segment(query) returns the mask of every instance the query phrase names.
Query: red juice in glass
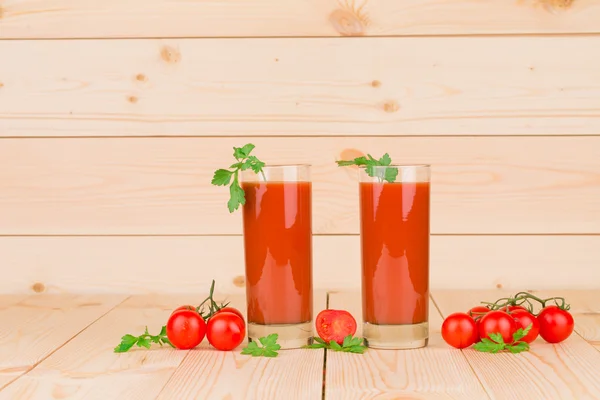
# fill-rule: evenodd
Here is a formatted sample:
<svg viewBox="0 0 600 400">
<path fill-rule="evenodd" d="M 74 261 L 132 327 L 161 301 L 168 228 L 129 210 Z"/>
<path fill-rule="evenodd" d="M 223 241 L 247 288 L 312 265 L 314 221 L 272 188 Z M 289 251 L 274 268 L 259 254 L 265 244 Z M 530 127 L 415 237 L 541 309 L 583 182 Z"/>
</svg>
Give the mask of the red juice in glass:
<svg viewBox="0 0 600 400">
<path fill-rule="evenodd" d="M 309 343 L 312 337 L 312 254 L 311 187 L 309 166 L 269 166 L 263 168 L 264 175 L 245 171 L 242 177 L 242 186 L 246 200 L 243 211 L 248 331 L 249 340 L 257 340 L 272 333 L 279 334 L 278 343 L 284 348 L 298 348 Z"/>
<path fill-rule="evenodd" d="M 430 199 L 429 165 L 417 166 L 403 166 L 373 167 L 370 177 L 365 168 L 361 168 L 360 196 L 361 220 L 363 334 L 369 347 L 388 349 L 407 349 L 427 346 L 428 337 L 429 267 Z M 394 181 L 390 183 L 384 179 L 388 168 L 397 168 L 398 174 Z"/>
</svg>

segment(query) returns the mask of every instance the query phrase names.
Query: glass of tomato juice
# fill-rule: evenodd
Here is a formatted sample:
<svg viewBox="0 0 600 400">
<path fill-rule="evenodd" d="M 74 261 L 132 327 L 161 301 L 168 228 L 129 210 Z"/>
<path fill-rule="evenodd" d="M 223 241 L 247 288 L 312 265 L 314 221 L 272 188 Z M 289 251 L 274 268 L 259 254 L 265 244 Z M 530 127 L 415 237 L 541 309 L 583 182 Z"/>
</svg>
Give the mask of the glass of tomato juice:
<svg viewBox="0 0 600 400">
<path fill-rule="evenodd" d="M 299 348 L 311 342 L 312 334 L 312 187 L 310 173 L 310 165 L 270 165 L 263 168 L 263 172 L 257 174 L 250 170 L 243 171 L 241 179 L 246 201 L 243 207 L 243 228 L 247 305 L 248 339 L 254 341 L 274 333 L 278 334 L 278 341 L 282 349 Z"/>
<path fill-rule="evenodd" d="M 361 238 L 363 333 L 367 346 L 382 349 L 409 349 L 427 346 L 429 334 L 428 319 L 429 290 L 430 185 L 430 165 L 389 165 L 391 166 L 359 167 L 360 231 Z M 389 170 L 394 168 L 398 171 L 395 179 L 387 180 Z"/>
</svg>

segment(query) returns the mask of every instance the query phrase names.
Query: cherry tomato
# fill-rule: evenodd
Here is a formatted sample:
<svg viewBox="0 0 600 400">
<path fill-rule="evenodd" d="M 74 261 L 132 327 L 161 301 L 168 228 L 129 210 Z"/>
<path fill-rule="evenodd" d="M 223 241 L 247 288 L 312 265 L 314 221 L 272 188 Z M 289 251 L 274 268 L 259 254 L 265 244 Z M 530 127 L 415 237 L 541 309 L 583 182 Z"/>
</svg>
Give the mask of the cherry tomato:
<svg viewBox="0 0 600 400">
<path fill-rule="evenodd" d="M 237 309 L 232 307 L 224 307 L 215 313 L 215 315 L 219 313 L 225 312 L 229 312 L 233 313 L 237 315 L 244 321 L 245 321 L 243 314 Z"/>
<path fill-rule="evenodd" d="M 173 310 L 172 314 L 176 312 L 181 310 L 185 310 L 196 311 L 196 307 L 195 307 L 191 305 L 183 305 Z"/>
<path fill-rule="evenodd" d="M 355 319 L 348 311 L 328 309 L 320 312 L 317 316 L 315 322 L 317 332 L 320 338 L 329 343 L 332 339 L 341 345 L 343 341 L 346 336 L 355 334 L 357 328 L 357 324 Z"/>
<path fill-rule="evenodd" d="M 537 318 L 538 318 L 540 325 L 540 336 L 549 343 L 558 343 L 563 341 L 570 336 L 574 329 L 574 321 L 572 315 L 567 311 L 561 309 L 553 304 L 542 309 Z"/>
<path fill-rule="evenodd" d="M 520 340 L 529 343 L 533 342 L 538 336 L 540 328 L 540 324 L 537 318 L 526 310 L 517 309 L 517 310 L 512 311 L 510 315 L 514 318 L 517 323 L 517 329 L 520 328 L 525 329 L 531 324 L 532 326 L 528 334 Z"/>
<path fill-rule="evenodd" d="M 469 310 L 467 314 L 477 320 L 481 318 L 481 317 L 491 311 L 490 310 L 489 308 L 484 306 L 475 306 Z"/>
<path fill-rule="evenodd" d="M 208 322 L 206 335 L 209 342 L 213 347 L 219 350 L 229 351 L 234 349 L 242 343 L 246 333 L 245 322 L 240 316 L 232 312 L 219 312 L 212 316 Z"/>
<path fill-rule="evenodd" d="M 468 347 L 478 341 L 479 337 L 477 330 L 477 324 L 472 317 L 465 313 L 458 312 L 449 315 L 444 321 L 442 325 L 441 331 L 443 339 L 450 345 L 456 348 L 460 349 Z"/>
<path fill-rule="evenodd" d="M 497 310 L 490 312 L 481 318 L 479 322 L 479 333 L 481 338 L 490 338 L 489 334 L 498 333 L 502 336 L 504 343 L 513 343 L 513 335 L 517 328 L 517 323 L 510 315 L 502 311 Z"/>
<path fill-rule="evenodd" d="M 500 311 L 502 311 L 506 312 L 508 308 L 509 313 L 517 310 L 522 310 L 530 312 L 525 307 L 517 305 L 512 305 L 507 307 L 506 306 L 501 308 Z"/>
<path fill-rule="evenodd" d="M 173 313 L 169 318 L 166 327 L 167 336 L 170 341 L 176 348 L 183 349 L 190 349 L 195 347 L 204 339 L 206 332 L 206 324 L 203 318 L 194 310 L 183 309 Z"/>
</svg>

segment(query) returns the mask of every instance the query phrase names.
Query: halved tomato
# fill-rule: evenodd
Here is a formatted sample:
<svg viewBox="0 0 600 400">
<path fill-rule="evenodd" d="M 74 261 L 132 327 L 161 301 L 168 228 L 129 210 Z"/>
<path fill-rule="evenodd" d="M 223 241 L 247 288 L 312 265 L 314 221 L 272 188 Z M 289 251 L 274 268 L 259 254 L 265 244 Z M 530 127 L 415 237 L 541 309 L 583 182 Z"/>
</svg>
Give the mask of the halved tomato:
<svg viewBox="0 0 600 400">
<path fill-rule="evenodd" d="M 357 328 L 357 324 L 355 319 L 348 311 L 328 309 L 320 312 L 317 316 L 315 321 L 317 333 L 321 339 L 328 343 L 332 340 L 336 341 L 340 346 L 343 342 L 345 337 L 349 335 L 353 336 L 355 333 Z"/>
</svg>

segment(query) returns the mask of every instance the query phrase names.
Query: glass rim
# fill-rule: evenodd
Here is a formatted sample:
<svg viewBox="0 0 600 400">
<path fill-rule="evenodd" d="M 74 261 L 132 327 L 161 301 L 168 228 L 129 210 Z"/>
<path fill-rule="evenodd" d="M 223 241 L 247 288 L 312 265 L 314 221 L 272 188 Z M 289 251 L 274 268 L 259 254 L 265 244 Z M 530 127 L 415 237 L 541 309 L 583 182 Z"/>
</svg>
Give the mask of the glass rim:
<svg viewBox="0 0 600 400">
<path fill-rule="evenodd" d="M 388 168 L 392 167 L 401 168 L 430 168 L 432 164 L 391 164 L 387 166 L 370 166 L 362 165 L 358 167 L 361 169 L 365 169 L 368 167 L 378 169 Z"/>
</svg>

